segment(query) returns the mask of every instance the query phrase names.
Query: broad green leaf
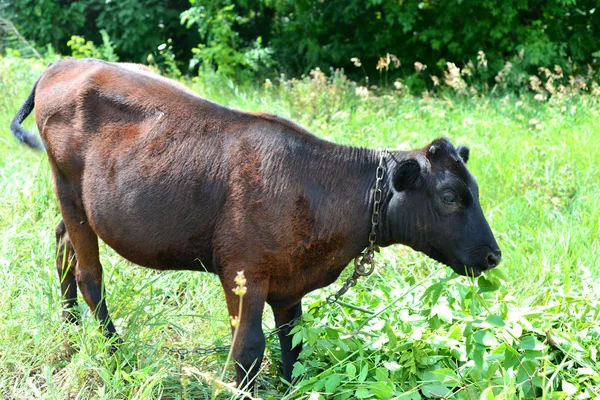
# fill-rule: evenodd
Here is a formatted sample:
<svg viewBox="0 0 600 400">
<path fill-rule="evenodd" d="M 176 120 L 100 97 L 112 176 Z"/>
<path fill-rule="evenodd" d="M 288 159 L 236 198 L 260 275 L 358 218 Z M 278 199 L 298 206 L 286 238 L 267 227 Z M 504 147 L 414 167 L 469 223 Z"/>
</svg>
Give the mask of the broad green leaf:
<svg viewBox="0 0 600 400">
<path fill-rule="evenodd" d="M 522 338 L 520 343 L 519 343 L 518 347 L 524 350 L 537 350 L 539 345 L 541 345 L 534 336 L 527 336 Z M 542 347 L 543 349 L 543 344 Z"/>
<path fill-rule="evenodd" d="M 325 391 L 328 393 L 333 393 L 336 388 L 338 387 L 341 382 L 342 378 L 342 376 L 338 374 L 331 374 L 325 381 Z"/>
<path fill-rule="evenodd" d="M 495 374 L 497 372 L 501 365 L 501 361 L 497 362 L 491 362 L 488 368 L 488 370 L 486 374 L 487 379 L 491 381 Z"/>
<path fill-rule="evenodd" d="M 433 371 L 433 373 L 439 382 L 443 384 L 447 384 L 452 386 L 456 386 L 460 385 L 461 381 L 460 381 L 459 377 L 455 371 L 449 368 L 441 368 Z"/>
<path fill-rule="evenodd" d="M 389 323 L 386 323 L 386 324 L 384 329 L 389 341 L 389 346 L 392 348 L 396 347 L 397 344 L 397 340 L 396 335 Z"/>
<path fill-rule="evenodd" d="M 353 397 L 353 392 L 343 392 L 341 393 L 336 393 L 334 397 L 333 396 L 333 400 L 345 400 L 349 399 Z"/>
<path fill-rule="evenodd" d="M 371 384 L 369 386 L 370 389 L 377 397 L 385 399 L 391 397 L 393 394 L 393 388 L 391 383 L 388 383 L 383 381 L 379 381 Z"/>
<path fill-rule="evenodd" d="M 297 332 L 293 335 L 292 340 L 292 348 L 294 348 L 299 344 L 302 342 L 303 337 L 302 332 Z"/>
<path fill-rule="evenodd" d="M 340 348 L 343 352 L 350 352 L 350 348 L 349 347 L 344 340 L 338 339 L 340 340 L 336 340 L 335 342 Z"/>
<path fill-rule="evenodd" d="M 428 296 L 431 296 L 431 303 L 429 304 L 436 304 L 441 294 L 441 292 L 444 287 L 444 285 L 440 283 L 434 283 L 427 288 L 423 294 L 421 298 L 424 302 Z"/>
<path fill-rule="evenodd" d="M 421 387 L 423 396 L 428 397 L 443 398 L 447 397 L 450 391 L 446 386 L 439 384 L 426 384 Z"/>
<path fill-rule="evenodd" d="M 299 376 L 304 373 L 305 373 L 306 370 L 304 366 L 301 362 L 300 363 L 299 361 L 294 364 L 292 373 L 292 377 L 295 378 Z"/>
<path fill-rule="evenodd" d="M 308 322 L 314 322 L 315 320 L 315 319 L 312 313 L 308 312 L 304 312 L 306 313 L 302 314 L 302 320 Z"/>
<path fill-rule="evenodd" d="M 483 369 L 483 360 L 486 348 L 479 344 L 475 344 L 473 348 L 472 357 L 474 361 L 476 366 L 479 370 Z"/>
<path fill-rule="evenodd" d="M 569 395 L 573 395 L 577 393 L 578 389 L 576 386 L 564 380 L 562 380 L 562 385 L 561 383 L 562 389 L 563 391 Z"/>
<path fill-rule="evenodd" d="M 482 392 L 480 396 L 480 400 L 495 400 L 496 398 L 493 391 L 494 388 L 492 387 L 486 387 Z"/>
<path fill-rule="evenodd" d="M 346 373 L 350 379 L 353 379 L 355 376 L 357 371 L 355 365 L 351 363 L 350 363 L 346 365 Z"/>
<path fill-rule="evenodd" d="M 468 353 L 472 350 L 473 338 L 472 323 L 470 322 L 465 326 L 464 333 L 467 354 Z"/>
<path fill-rule="evenodd" d="M 527 350 L 523 352 L 523 359 L 537 359 L 544 358 L 546 357 L 546 353 L 542 351 L 536 350 Z"/>
<path fill-rule="evenodd" d="M 506 325 L 504 321 L 501 316 L 496 315 L 492 315 L 487 318 L 486 321 L 487 322 L 495 326 L 499 327 L 503 327 Z"/>
<path fill-rule="evenodd" d="M 384 368 L 377 368 L 376 370 L 375 377 L 377 381 L 389 381 L 389 377 L 388 376 L 389 372 Z"/>
<path fill-rule="evenodd" d="M 499 289 L 499 287 L 496 283 L 491 281 L 487 279 L 483 276 L 480 276 L 478 279 L 477 284 L 479 288 L 478 293 L 482 293 L 491 292 L 495 291 Z"/>
<path fill-rule="evenodd" d="M 359 386 L 355 392 L 355 396 L 360 399 L 363 398 L 368 398 L 374 395 L 364 386 Z"/>
<path fill-rule="evenodd" d="M 369 367 L 367 363 L 364 363 L 362 367 L 359 375 L 358 380 L 359 383 L 363 383 L 368 375 Z"/>
<path fill-rule="evenodd" d="M 410 392 L 401 394 L 401 395 L 395 398 L 395 399 L 400 400 L 420 400 L 423 398 L 422 397 L 418 391 L 412 391 Z"/>
<path fill-rule="evenodd" d="M 386 369 L 393 372 L 394 371 L 396 371 L 402 368 L 399 364 L 393 361 L 389 362 L 384 362 L 383 364 Z"/>
<path fill-rule="evenodd" d="M 325 379 L 320 379 L 316 381 L 313 387 L 313 390 L 316 391 L 321 391 L 325 384 Z"/>
<path fill-rule="evenodd" d="M 331 340 L 337 339 L 339 338 L 339 334 L 337 330 L 331 328 L 327 328 L 326 331 L 327 338 Z"/>
<path fill-rule="evenodd" d="M 498 343 L 497 339 L 494 336 L 491 331 L 485 330 L 481 330 L 476 332 L 473 334 L 473 339 L 476 343 L 489 347 L 493 347 L 497 345 Z"/>
</svg>

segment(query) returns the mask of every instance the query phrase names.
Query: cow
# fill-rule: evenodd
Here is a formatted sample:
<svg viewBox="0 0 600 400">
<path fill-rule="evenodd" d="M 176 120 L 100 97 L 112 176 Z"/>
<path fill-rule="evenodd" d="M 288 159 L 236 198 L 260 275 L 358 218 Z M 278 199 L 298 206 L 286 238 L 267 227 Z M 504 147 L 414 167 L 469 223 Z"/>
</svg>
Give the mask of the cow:
<svg viewBox="0 0 600 400">
<path fill-rule="evenodd" d="M 181 84 L 158 75 L 141 66 L 88 59 L 63 59 L 49 66 L 36 83 L 10 126 L 14 136 L 28 146 L 46 151 L 62 218 L 56 229 L 58 253 L 56 262 L 61 284 L 65 320 L 76 321 L 73 311 L 78 291 L 99 320 L 108 339 L 117 335 L 106 305 L 98 244 L 98 237 L 131 263 L 159 270 L 196 270 L 217 274 L 223 286 L 229 314 L 237 317 L 239 298 L 233 291 L 237 272 L 243 270 L 248 284 L 233 350 L 238 384 L 251 387 L 264 354 L 265 342 L 261 321 L 265 302 L 272 307 L 281 345 L 284 378 L 289 381 L 301 347 L 293 347 L 289 331 L 302 312 L 301 300 L 308 292 L 330 285 L 372 240 L 374 246 L 406 245 L 446 265 L 459 274 L 475 276 L 498 265 L 502 254 L 481 209 L 477 182 L 466 166 L 470 152 L 466 146 L 455 147 L 443 137 L 417 150 L 384 152 L 335 144 L 321 139 L 294 123 L 276 115 L 239 111 L 205 100 Z M 23 128 L 21 123 L 34 110 L 41 138 Z"/>
</svg>

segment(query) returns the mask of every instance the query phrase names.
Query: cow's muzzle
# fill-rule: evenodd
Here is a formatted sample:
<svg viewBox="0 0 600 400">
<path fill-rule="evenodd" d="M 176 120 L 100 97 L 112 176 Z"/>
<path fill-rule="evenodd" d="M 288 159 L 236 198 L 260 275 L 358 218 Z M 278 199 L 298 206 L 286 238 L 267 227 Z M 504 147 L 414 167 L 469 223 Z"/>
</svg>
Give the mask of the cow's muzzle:
<svg viewBox="0 0 600 400">
<path fill-rule="evenodd" d="M 501 252 L 498 248 L 497 250 L 491 250 L 488 254 L 485 261 L 485 265 L 486 269 L 490 269 L 494 268 L 500 264 L 502 257 Z"/>
<path fill-rule="evenodd" d="M 480 250 L 474 260 L 471 261 L 474 263 L 458 261 L 458 259 L 454 259 L 451 263 L 448 264 L 454 271 L 460 275 L 477 277 L 484 271 L 494 268 L 500 264 L 502 256 L 499 248 L 493 249 L 489 247 L 483 251 Z"/>
</svg>

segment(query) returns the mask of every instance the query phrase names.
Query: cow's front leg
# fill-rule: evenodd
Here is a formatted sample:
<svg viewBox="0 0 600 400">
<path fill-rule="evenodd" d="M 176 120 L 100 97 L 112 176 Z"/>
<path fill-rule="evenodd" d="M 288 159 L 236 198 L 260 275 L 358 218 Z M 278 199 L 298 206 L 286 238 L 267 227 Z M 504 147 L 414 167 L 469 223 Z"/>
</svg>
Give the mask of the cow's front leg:
<svg viewBox="0 0 600 400">
<path fill-rule="evenodd" d="M 278 329 L 278 336 L 280 341 L 283 367 L 283 371 L 284 377 L 288 382 L 292 383 L 292 376 L 293 366 L 296 361 L 301 350 L 301 343 L 292 349 L 292 336 L 288 335 L 302 313 L 301 302 L 287 309 L 281 309 L 273 308 L 276 325 Z"/>
<path fill-rule="evenodd" d="M 233 331 L 235 338 L 233 345 L 233 357 L 236 363 L 237 388 L 252 392 L 256 375 L 261 365 L 265 348 L 265 340 L 262 328 L 262 314 L 266 298 L 268 282 L 248 276 L 246 286 L 247 290 L 243 297 L 240 316 L 240 296 L 234 293 L 236 286 L 234 282 L 234 276 L 220 277 L 225 291 L 229 315 L 234 319 L 238 319 Z"/>
</svg>

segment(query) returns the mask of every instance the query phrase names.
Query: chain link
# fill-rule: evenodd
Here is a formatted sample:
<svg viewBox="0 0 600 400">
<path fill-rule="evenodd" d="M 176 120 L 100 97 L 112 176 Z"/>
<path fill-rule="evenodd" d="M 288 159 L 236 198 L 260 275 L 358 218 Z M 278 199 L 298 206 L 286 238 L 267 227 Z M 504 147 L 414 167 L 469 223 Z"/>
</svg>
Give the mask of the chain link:
<svg viewBox="0 0 600 400">
<path fill-rule="evenodd" d="M 362 276 L 369 276 L 374 272 L 375 266 L 374 253 L 379 251 L 379 247 L 376 243 L 376 229 L 380 221 L 380 206 L 382 198 L 381 181 L 382 183 L 385 173 L 385 163 L 387 156 L 387 150 L 381 149 L 379 151 L 379 163 L 376 172 L 376 177 L 375 188 L 373 194 L 373 210 L 371 218 L 371 230 L 369 236 L 369 244 L 366 250 L 354 259 L 355 272 L 352 278 Z"/>
<path fill-rule="evenodd" d="M 368 238 L 369 244 L 365 250 L 354 259 L 354 271 L 351 277 L 348 278 L 337 292 L 328 296 L 325 302 L 309 309 L 308 312 L 314 315 L 323 307 L 337 302 L 348 290 L 356 285 L 358 280 L 362 276 L 369 276 L 374 272 L 375 266 L 374 253 L 379 251 L 379 247 L 376 243 L 376 228 L 380 221 L 380 206 L 382 198 L 381 181 L 382 183 L 385 173 L 385 163 L 387 156 L 387 150 L 383 149 L 379 149 L 379 162 L 376 172 L 376 180 L 372 198 L 373 198 L 373 211 L 371 217 L 371 230 Z M 203 357 L 216 353 L 229 351 L 230 346 L 224 345 L 219 346 L 207 347 L 198 347 L 190 349 L 179 347 L 173 347 L 163 346 L 162 348 L 172 354 L 175 354 L 182 358 L 188 355 L 195 354 Z M 301 320 L 302 315 L 286 323 L 267 333 L 265 337 L 271 337 L 287 329 L 291 329 Z M 368 264 L 369 269 L 365 268 Z"/>
<path fill-rule="evenodd" d="M 213 354 L 229 351 L 230 346 L 226 345 L 220 345 L 222 346 L 202 347 L 198 347 L 191 349 L 180 347 L 176 347 L 164 346 L 161 348 L 169 353 L 179 356 L 181 358 L 186 356 L 194 354 L 203 357 Z"/>
</svg>

